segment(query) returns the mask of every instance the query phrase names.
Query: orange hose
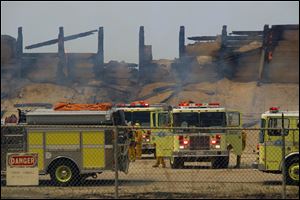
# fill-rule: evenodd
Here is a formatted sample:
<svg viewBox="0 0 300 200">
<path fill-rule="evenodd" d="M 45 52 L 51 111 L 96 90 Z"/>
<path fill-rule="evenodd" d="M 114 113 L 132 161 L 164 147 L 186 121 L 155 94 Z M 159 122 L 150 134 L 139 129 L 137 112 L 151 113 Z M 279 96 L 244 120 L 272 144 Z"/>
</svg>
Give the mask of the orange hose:
<svg viewBox="0 0 300 200">
<path fill-rule="evenodd" d="M 87 104 L 81 104 L 71 103 L 67 103 L 59 102 L 61 103 L 57 103 L 54 107 L 54 110 L 59 111 L 79 111 L 83 110 L 96 111 L 103 111 L 110 110 L 112 108 L 112 104 L 110 103 L 105 103 Z"/>
</svg>

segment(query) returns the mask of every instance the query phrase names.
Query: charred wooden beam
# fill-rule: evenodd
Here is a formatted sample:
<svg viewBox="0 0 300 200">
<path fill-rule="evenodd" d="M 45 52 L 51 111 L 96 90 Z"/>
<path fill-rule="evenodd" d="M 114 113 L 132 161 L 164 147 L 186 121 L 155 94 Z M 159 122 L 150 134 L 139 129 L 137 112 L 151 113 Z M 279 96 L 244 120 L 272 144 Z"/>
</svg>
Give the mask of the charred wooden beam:
<svg viewBox="0 0 300 200">
<path fill-rule="evenodd" d="M 270 33 L 269 29 L 269 25 L 265 24 L 267 25 L 264 25 L 263 34 L 263 41 L 261 53 L 259 68 L 258 79 L 258 86 L 262 80 L 263 76 L 264 67 L 266 59 L 266 55 L 268 54 L 267 51 L 269 50 L 267 50 L 269 34 Z"/>
<path fill-rule="evenodd" d="M 238 40 L 236 41 L 243 40 L 261 40 L 264 38 L 261 36 L 227 36 L 227 41 L 232 40 Z"/>
<path fill-rule="evenodd" d="M 142 68 L 144 64 L 144 53 L 145 49 L 144 51 L 145 46 L 144 31 L 144 26 L 140 26 L 139 33 L 139 67 L 141 70 L 141 66 Z"/>
<path fill-rule="evenodd" d="M 99 57 L 99 64 L 103 66 L 104 62 L 104 34 L 103 27 L 99 27 L 98 36 L 98 46 L 97 57 Z"/>
<path fill-rule="evenodd" d="M 231 31 L 233 32 L 228 35 L 231 35 L 233 34 L 238 35 L 246 35 L 250 36 L 263 35 L 263 31 Z"/>
<path fill-rule="evenodd" d="M 63 56 L 65 55 L 64 44 L 64 31 L 63 27 L 59 27 L 58 43 L 58 53 L 59 57 Z"/>
<path fill-rule="evenodd" d="M 59 27 L 58 44 L 58 57 L 59 59 L 57 69 L 56 75 L 57 81 L 58 84 L 62 84 L 65 78 L 64 69 L 66 66 L 66 60 L 64 46 L 64 32 L 63 27 Z"/>
<path fill-rule="evenodd" d="M 182 58 L 185 54 L 185 28 L 184 26 L 180 26 L 179 39 L 179 58 Z"/>
<path fill-rule="evenodd" d="M 226 47 L 227 43 L 227 26 L 225 25 L 224 24 L 222 28 L 221 43 L 221 47 L 224 48 Z"/>
<path fill-rule="evenodd" d="M 18 27 L 18 34 L 16 48 L 16 53 L 18 58 L 20 58 L 22 56 L 23 52 L 23 40 L 22 27 Z"/>
<path fill-rule="evenodd" d="M 287 25 L 272 25 L 272 27 L 270 28 L 275 29 L 290 30 L 299 30 L 299 25 L 293 24 L 289 24 Z"/>
<path fill-rule="evenodd" d="M 145 45 L 144 50 L 144 62 L 147 63 L 151 63 L 152 59 L 153 59 L 152 54 L 152 45 Z"/>
<path fill-rule="evenodd" d="M 83 37 L 85 37 L 91 35 L 95 32 L 97 32 L 97 30 L 93 30 L 89 31 L 81 33 L 68 36 L 63 38 L 63 41 L 67 41 L 77 39 Z M 52 45 L 58 43 L 58 39 L 53 39 L 51 40 L 50 40 L 43 42 L 31 45 L 25 47 L 25 49 L 32 49 L 44 46 Z"/>
<path fill-rule="evenodd" d="M 16 45 L 16 54 L 18 65 L 18 69 L 17 74 L 18 78 L 22 78 L 23 76 L 23 58 L 22 60 L 23 54 L 23 40 L 22 27 L 18 27 L 18 35 Z"/>
<path fill-rule="evenodd" d="M 189 40 L 200 41 L 201 41 L 216 40 L 217 38 L 217 36 L 196 36 L 192 37 L 188 37 Z"/>
<path fill-rule="evenodd" d="M 96 75 L 97 78 L 102 79 L 104 76 L 104 34 L 103 27 L 99 27 L 98 34 L 98 48 L 97 53 L 94 60 L 94 71 Z"/>
</svg>

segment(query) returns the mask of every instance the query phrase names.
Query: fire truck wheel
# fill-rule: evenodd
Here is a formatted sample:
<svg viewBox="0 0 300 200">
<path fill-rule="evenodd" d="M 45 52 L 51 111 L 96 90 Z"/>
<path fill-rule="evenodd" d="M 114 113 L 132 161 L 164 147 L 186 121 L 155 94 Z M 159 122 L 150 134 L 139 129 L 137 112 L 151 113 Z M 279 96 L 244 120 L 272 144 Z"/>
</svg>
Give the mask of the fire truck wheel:
<svg viewBox="0 0 300 200">
<path fill-rule="evenodd" d="M 79 171 L 76 165 L 76 164 L 69 160 L 65 159 L 62 159 L 55 161 L 55 163 L 51 166 L 50 171 L 50 176 L 55 185 L 64 186 L 73 185 L 77 183 L 81 180 L 79 173 Z"/>
<path fill-rule="evenodd" d="M 292 158 L 287 160 L 286 163 L 286 170 L 285 168 L 286 176 L 286 183 L 292 185 L 297 185 L 299 182 L 299 157 L 294 157 Z"/>
<path fill-rule="evenodd" d="M 182 169 L 184 166 L 184 162 L 182 158 L 172 157 L 170 159 L 170 165 L 172 169 Z"/>
<path fill-rule="evenodd" d="M 221 157 L 216 157 L 216 158 L 212 160 L 212 168 L 215 169 L 228 168 L 229 162 L 229 156 L 223 156 Z"/>
</svg>

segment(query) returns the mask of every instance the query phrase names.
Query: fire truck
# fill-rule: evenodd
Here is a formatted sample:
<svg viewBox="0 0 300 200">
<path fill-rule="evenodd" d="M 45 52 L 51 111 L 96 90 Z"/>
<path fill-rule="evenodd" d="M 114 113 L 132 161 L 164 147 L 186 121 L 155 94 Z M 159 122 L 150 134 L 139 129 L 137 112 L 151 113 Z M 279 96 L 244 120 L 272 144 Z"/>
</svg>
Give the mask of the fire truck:
<svg viewBox="0 0 300 200">
<path fill-rule="evenodd" d="M 114 157 L 114 152 L 117 147 L 118 151 L 118 170 L 127 173 L 129 165 L 128 152 L 128 148 L 130 140 L 129 130 L 120 130 L 115 133 L 111 125 L 126 125 L 123 111 L 106 110 L 104 111 L 56 111 L 52 109 L 37 109 L 37 110 L 26 113 L 26 123 L 11 125 L 5 125 L 1 126 L 1 174 L 6 175 L 6 153 L 21 153 L 25 152 L 38 154 L 38 164 L 39 174 L 43 175 L 50 174 L 51 179 L 56 185 L 64 186 L 74 184 L 85 178 L 92 176 L 95 178 L 99 174 L 108 170 L 114 170 L 115 166 Z M 116 136 L 118 142 L 116 147 L 115 140 Z"/>
<path fill-rule="evenodd" d="M 243 150 L 245 146 L 245 142 L 243 139 L 241 130 L 232 130 L 220 129 L 223 128 L 237 128 L 241 126 L 241 117 L 239 112 L 235 111 L 231 111 L 221 107 L 219 103 L 211 103 L 207 104 L 188 102 L 181 102 L 178 106 L 174 107 L 168 112 L 163 112 L 159 113 L 158 122 L 158 127 L 167 127 L 168 122 L 174 129 L 170 132 L 159 130 L 153 135 L 153 141 L 158 143 L 164 140 L 163 148 L 165 157 L 170 157 L 170 164 L 172 168 L 184 168 L 184 162 L 194 162 L 203 161 L 212 163 L 212 168 L 227 168 L 229 164 L 229 158 L 231 149 L 236 156 L 241 156 Z M 209 128 L 207 129 L 194 129 L 192 127 L 201 128 Z M 182 127 L 183 129 L 177 128 Z"/>
<path fill-rule="evenodd" d="M 257 162 L 253 164 L 259 170 L 265 172 L 278 173 L 282 173 L 283 163 L 283 159 L 282 155 L 283 147 L 283 141 L 282 128 L 284 128 L 285 152 L 284 157 L 285 169 L 286 183 L 291 184 L 299 184 L 299 111 L 281 111 L 276 107 L 271 107 L 268 111 L 262 114 L 261 119 L 261 127 L 262 129 L 259 134 L 259 143 L 257 147 L 258 153 Z"/>
<path fill-rule="evenodd" d="M 144 101 L 136 101 L 129 104 L 116 104 L 116 109 L 119 110 L 123 110 L 125 115 L 125 120 L 129 123 L 133 125 L 138 122 L 141 126 L 148 127 L 154 127 L 156 123 L 157 119 L 157 114 L 158 112 L 166 110 L 167 108 L 166 104 L 150 104 Z M 143 131 L 142 140 L 142 153 L 145 154 L 154 154 L 154 158 L 155 156 L 155 145 L 150 141 L 151 139 L 151 130 L 144 130 L 143 128 L 142 133 Z"/>
</svg>

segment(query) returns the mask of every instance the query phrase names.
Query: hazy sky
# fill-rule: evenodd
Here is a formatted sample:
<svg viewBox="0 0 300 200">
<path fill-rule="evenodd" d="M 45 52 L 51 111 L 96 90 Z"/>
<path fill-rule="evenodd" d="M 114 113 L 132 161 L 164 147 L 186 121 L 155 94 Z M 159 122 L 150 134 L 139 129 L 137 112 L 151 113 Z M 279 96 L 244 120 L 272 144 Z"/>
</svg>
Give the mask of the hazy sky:
<svg viewBox="0 0 300 200">
<path fill-rule="evenodd" d="M 159 59 L 164 58 L 169 59 L 173 59 L 178 56 L 178 48 L 179 26 L 184 25 L 185 27 L 186 37 L 190 36 L 211 35 L 216 35 L 221 33 L 222 25 L 228 25 L 228 32 L 235 30 L 262 30 L 264 24 L 274 25 L 275 24 L 299 24 L 299 1 L 289 2 L 285 1 L 277 2 L 177 2 L 96 2 L 6 2 L 1 1 L 1 35 L 5 34 L 17 37 L 17 26 L 23 26 L 23 32 L 24 46 L 40 42 L 58 37 L 58 26 L 64 26 L 65 36 L 98 28 L 100 26 L 104 26 L 104 54 L 105 62 L 112 60 L 131 62 L 138 63 L 138 33 L 140 24 L 145 26 L 145 44 L 152 45 L 153 59 Z M 65 43 L 66 52 L 97 52 L 97 34 L 94 35 L 71 41 Z M 39 48 L 24 52 L 57 52 L 57 45 L 51 45 L 51 46 Z M 193 42 L 186 39 L 186 44 Z"/>
</svg>

